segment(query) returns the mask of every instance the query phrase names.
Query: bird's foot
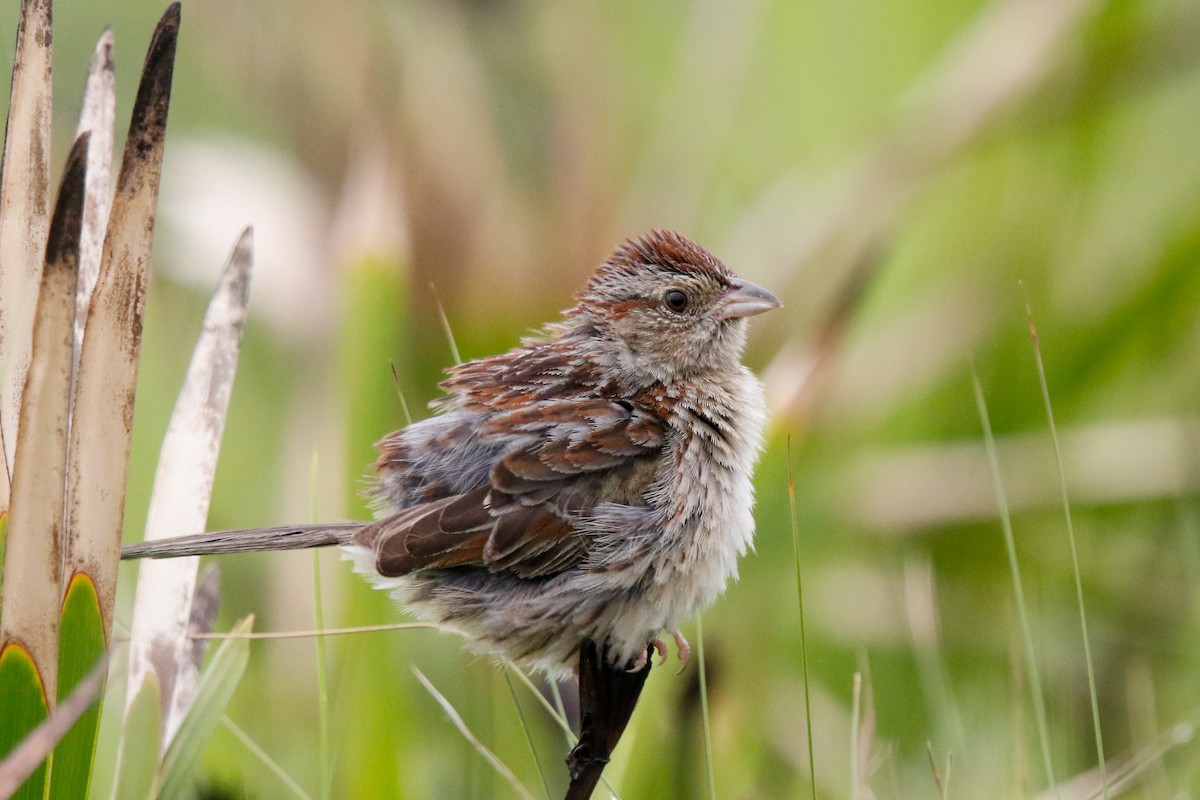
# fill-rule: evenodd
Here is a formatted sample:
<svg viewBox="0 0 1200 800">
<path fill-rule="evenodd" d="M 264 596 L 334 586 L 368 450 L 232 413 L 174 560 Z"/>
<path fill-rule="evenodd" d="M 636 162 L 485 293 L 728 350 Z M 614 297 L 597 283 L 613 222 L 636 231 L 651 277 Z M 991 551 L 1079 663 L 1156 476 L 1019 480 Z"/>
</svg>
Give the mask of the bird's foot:
<svg viewBox="0 0 1200 800">
<path fill-rule="evenodd" d="M 681 664 L 677 674 L 682 673 L 686 668 L 690 660 L 691 652 L 692 648 L 683 635 L 678 629 L 673 629 L 672 635 L 677 646 L 678 656 Z"/>
<path fill-rule="evenodd" d="M 664 664 L 668 657 L 667 647 L 661 639 L 656 638 L 648 643 L 648 648 L 642 651 L 638 657 L 626 671 L 633 673 L 639 672 L 646 667 L 649 661 L 650 647 L 657 653 Z"/>
</svg>

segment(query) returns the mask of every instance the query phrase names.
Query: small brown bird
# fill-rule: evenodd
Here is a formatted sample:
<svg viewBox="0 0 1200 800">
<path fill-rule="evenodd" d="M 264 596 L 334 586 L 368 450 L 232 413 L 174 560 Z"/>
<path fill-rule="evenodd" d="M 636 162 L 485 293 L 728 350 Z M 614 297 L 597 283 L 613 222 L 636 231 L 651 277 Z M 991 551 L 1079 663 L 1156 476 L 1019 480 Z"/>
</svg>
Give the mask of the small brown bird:
<svg viewBox="0 0 1200 800">
<path fill-rule="evenodd" d="M 377 479 L 370 492 L 378 513 L 377 521 L 213 533 L 128 546 L 122 558 L 159 557 L 340 545 L 360 573 L 395 597 L 415 617 L 463 635 L 472 651 L 498 655 L 557 676 L 570 673 L 585 639 L 600 644 L 615 662 L 640 671 L 650 645 L 665 655 L 662 632 L 674 635 L 683 661 L 690 651 L 676 624 L 711 604 L 737 573 L 737 559 L 751 544 L 754 529 L 752 475 L 766 419 L 761 384 L 741 363 L 748 317 L 780 306 L 775 295 L 737 276 L 704 249 L 673 231 L 655 231 L 622 245 L 599 267 L 563 318 L 509 352 L 451 368 L 436 415 L 390 434 L 378 444 Z"/>
</svg>

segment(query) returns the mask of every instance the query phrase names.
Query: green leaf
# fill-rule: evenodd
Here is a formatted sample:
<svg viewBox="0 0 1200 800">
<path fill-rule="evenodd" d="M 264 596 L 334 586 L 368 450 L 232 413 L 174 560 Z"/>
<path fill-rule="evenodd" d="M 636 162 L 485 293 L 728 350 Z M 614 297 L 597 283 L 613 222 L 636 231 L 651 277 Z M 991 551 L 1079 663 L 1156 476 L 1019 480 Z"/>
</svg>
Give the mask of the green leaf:
<svg viewBox="0 0 1200 800">
<path fill-rule="evenodd" d="M 193 704 L 165 755 L 162 768 L 162 782 L 159 797 L 164 800 L 185 797 L 191 785 L 191 775 L 220 720 L 249 660 L 249 639 L 230 638 L 223 641 L 202 673 Z M 234 627 L 232 634 L 247 634 L 252 629 L 253 619 L 251 615 Z"/>
<path fill-rule="evenodd" d="M 6 756 L 35 728 L 48 717 L 48 707 L 43 685 L 36 666 L 28 651 L 18 644 L 10 643 L 0 651 L 0 696 L 5 699 L 0 705 L 0 756 Z M 18 800 L 42 800 L 47 782 L 47 767 L 43 763 L 12 797 Z"/>
<path fill-rule="evenodd" d="M 97 703 L 103 688 L 108 666 L 107 654 L 104 655 L 69 696 L 59 703 L 55 710 L 34 729 L 0 761 L 0 798 L 11 798 L 30 778 L 40 772 L 45 774 L 48 760 L 52 769 L 53 762 L 51 756 L 56 746 L 67 734 L 80 717 Z M 47 793 L 50 798 L 58 798 L 61 793 Z M 43 781 L 46 789 L 49 779 Z"/>
<path fill-rule="evenodd" d="M 120 747 L 117 758 L 117 776 L 113 797 L 123 800 L 147 800 L 154 797 L 155 782 L 159 774 L 159 749 L 162 727 L 159 684 L 154 673 L 150 672 L 145 677 L 133 701 L 129 706 L 122 728 Z"/>
<path fill-rule="evenodd" d="M 69 582 L 64 601 L 60 623 L 58 697 L 60 701 L 66 698 L 95 665 L 105 652 L 104 628 L 95 584 L 86 573 L 76 573 Z M 53 798 L 87 798 L 99 727 L 101 704 L 96 704 L 83 714 L 55 749 L 52 776 Z"/>
</svg>

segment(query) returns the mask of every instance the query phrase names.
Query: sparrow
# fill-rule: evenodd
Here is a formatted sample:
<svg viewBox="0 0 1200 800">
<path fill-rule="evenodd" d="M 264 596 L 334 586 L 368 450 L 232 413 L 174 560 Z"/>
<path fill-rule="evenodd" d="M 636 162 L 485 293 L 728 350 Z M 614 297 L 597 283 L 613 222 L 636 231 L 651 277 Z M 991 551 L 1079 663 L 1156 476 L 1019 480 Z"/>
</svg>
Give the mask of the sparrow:
<svg viewBox="0 0 1200 800">
<path fill-rule="evenodd" d="M 220 532 L 127 545 L 122 558 L 162 557 L 338 545 L 361 575 L 391 594 L 413 617 L 462 636 L 470 650 L 523 664 L 554 678 L 571 674 L 584 641 L 598 642 L 613 662 L 640 671 L 651 649 L 667 654 L 660 635 L 673 635 L 684 664 L 690 650 L 677 625 L 712 604 L 738 572 L 738 559 L 751 547 L 754 531 L 752 474 L 761 446 L 767 410 L 760 382 L 741 362 L 749 318 L 782 305 L 772 293 L 739 277 L 701 246 L 670 230 L 656 230 L 622 244 L 602 263 L 562 317 L 509 352 L 450 367 L 433 415 L 382 438 L 369 492 L 375 521 Z"/>
</svg>

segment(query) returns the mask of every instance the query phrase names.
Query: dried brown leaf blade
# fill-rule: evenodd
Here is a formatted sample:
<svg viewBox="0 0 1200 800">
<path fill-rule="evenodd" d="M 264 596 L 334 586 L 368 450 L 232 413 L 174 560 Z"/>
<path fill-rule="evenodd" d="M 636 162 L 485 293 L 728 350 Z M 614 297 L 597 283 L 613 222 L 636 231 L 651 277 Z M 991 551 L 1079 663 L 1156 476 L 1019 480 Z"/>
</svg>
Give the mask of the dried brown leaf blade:
<svg viewBox="0 0 1200 800">
<path fill-rule="evenodd" d="M 111 628 L 138 364 L 149 265 L 180 14 L 179 4 L 171 4 L 155 31 L 142 74 L 108 226 L 99 276 L 88 313 L 78 375 L 68 468 L 66 572 L 84 571 L 94 579 L 107 629 Z"/>
<path fill-rule="evenodd" d="M 61 596 L 63 497 L 64 490 L 78 251 L 85 188 L 88 135 L 77 139 L 66 166 L 49 234 L 37 303 L 31 350 L 32 358 L 22 396 L 4 569 L 6 600 L 0 625 L 0 641 L 22 643 L 36 663 L 51 705 L 55 694 L 58 653 L 58 624 Z"/>
<path fill-rule="evenodd" d="M 33 306 L 41 271 L 48 221 L 49 167 L 52 96 L 52 41 L 50 0 L 23 0 L 17 35 L 2 167 L 0 167 L 0 437 L 6 469 L 0 472 L 0 514 L 8 508 L 9 484 L 16 445 L 21 396 L 30 359 Z"/>
<path fill-rule="evenodd" d="M 111 203 L 111 181 L 115 112 L 115 72 L 113 58 L 114 37 L 111 29 L 106 29 L 100 36 L 94 51 L 85 85 L 76 135 L 91 132 L 87 170 L 87 187 L 80 247 L 75 343 L 77 364 L 90 297 L 98 276 Z"/>
<path fill-rule="evenodd" d="M 253 247 L 252 230 L 246 229 L 239 237 L 205 317 L 204 324 L 162 446 L 146 526 L 146 539 L 164 539 L 183 531 L 202 530 L 206 524 L 216 466 L 239 353 L 248 299 Z M 193 658 L 195 646 L 188 636 L 200 558 L 192 557 L 144 562 L 140 568 L 131 632 L 128 698 L 134 698 L 147 673 L 154 672 L 162 689 L 164 751 L 190 706 L 199 674 L 199 663 Z"/>
</svg>

